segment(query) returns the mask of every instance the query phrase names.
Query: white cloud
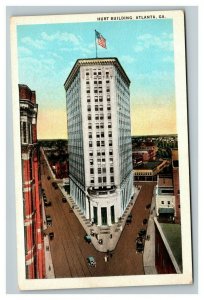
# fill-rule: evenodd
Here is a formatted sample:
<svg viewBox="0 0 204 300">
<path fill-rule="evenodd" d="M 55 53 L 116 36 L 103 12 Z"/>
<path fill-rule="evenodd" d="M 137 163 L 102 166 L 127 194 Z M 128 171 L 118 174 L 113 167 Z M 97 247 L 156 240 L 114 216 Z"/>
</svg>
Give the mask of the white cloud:
<svg viewBox="0 0 204 300">
<path fill-rule="evenodd" d="M 23 37 L 21 40 L 22 43 L 25 44 L 27 45 L 25 46 L 30 46 L 35 48 L 38 49 L 43 49 L 45 45 L 45 42 L 42 40 L 37 39 L 33 39 L 27 36 L 28 37 Z"/>
<path fill-rule="evenodd" d="M 42 32 L 41 35 L 42 39 L 46 41 L 58 41 L 69 42 L 74 45 L 79 45 L 81 41 L 81 37 L 79 36 L 74 35 L 73 33 L 63 32 L 57 32 L 53 34 L 50 35 L 45 32 Z"/>
<path fill-rule="evenodd" d="M 172 34 L 168 34 L 164 32 L 161 36 L 158 36 L 150 34 L 144 34 L 137 37 L 136 44 L 134 48 L 134 51 L 137 52 L 141 52 L 146 49 L 148 49 L 151 47 L 157 49 L 168 51 L 173 51 L 173 38 Z"/>
<path fill-rule="evenodd" d="M 32 55 L 32 51 L 29 49 L 23 46 L 19 47 L 18 46 L 18 50 L 20 54 L 20 55 L 24 56 L 28 56 Z"/>
<path fill-rule="evenodd" d="M 120 60 L 125 62 L 129 64 L 130 64 L 136 61 L 137 60 L 133 57 L 129 55 L 124 55 L 120 57 Z"/>
</svg>

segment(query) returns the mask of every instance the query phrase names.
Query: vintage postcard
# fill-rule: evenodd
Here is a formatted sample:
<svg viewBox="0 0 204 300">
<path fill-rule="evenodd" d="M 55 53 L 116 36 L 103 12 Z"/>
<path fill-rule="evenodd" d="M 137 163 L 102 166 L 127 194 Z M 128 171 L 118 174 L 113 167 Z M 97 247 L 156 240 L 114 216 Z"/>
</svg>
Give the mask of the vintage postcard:
<svg viewBox="0 0 204 300">
<path fill-rule="evenodd" d="M 191 284 L 192 278 L 189 166 L 187 116 L 184 12 L 176 11 L 133 12 L 121 13 L 11 17 L 12 84 L 14 129 L 18 268 L 19 288 L 23 290 L 158 285 Z"/>
</svg>

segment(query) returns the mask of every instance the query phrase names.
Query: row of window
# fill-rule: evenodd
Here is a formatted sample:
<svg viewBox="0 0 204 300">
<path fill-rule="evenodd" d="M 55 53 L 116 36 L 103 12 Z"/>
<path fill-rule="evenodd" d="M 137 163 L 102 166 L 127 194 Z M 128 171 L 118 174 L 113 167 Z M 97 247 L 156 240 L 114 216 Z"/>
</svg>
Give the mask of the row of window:
<svg viewBox="0 0 204 300">
<path fill-rule="evenodd" d="M 107 183 L 107 177 L 105 176 L 100 176 L 96 179 L 98 179 L 98 183 Z M 94 178 L 92 177 L 91 176 L 90 183 L 92 184 L 96 183 L 95 182 Z M 110 176 L 110 182 L 113 183 L 114 183 L 114 176 Z"/>
<path fill-rule="evenodd" d="M 100 166 L 98 169 L 97 167 L 97 172 L 98 174 L 105 173 L 106 173 L 106 167 L 101 168 Z M 90 174 L 93 175 L 94 173 L 94 168 L 90 168 Z M 114 168 L 112 167 L 109 168 L 110 173 L 113 173 L 114 172 Z"/>
<path fill-rule="evenodd" d="M 102 132 L 96 132 L 96 136 L 97 140 L 99 138 L 104 138 L 105 136 L 104 131 L 100 131 Z M 93 138 L 93 136 L 92 132 L 89 132 L 88 135 L 89 138 Z M 112 137 L 112 133 L 110 130 L 108 133 L 108 137 Z"/>
<path fill-rule="evenodd" d="M 104 110 L 104 106 L 102 105 L 95 105 L 94 110 L 97 111 L 103 111 Z M 90 112 L 91 112 L 91 105 L 88 105 L 87 107 L 87 111 Z M 111 109 L 110 104 L 107 105 L 107 110 L 110 111 Z"/>
<path fill-rule="evenodd" d="M 96 141 L 96 146 L 99 147 L 104 147 L 105 145 L 105 141 L 103 140 L 99 141 Z M 89 141 L 89 147 L 93 147 L 93 142 L 91 141 Z M 112 140 L 109 140 L 108 143 L 108 144 L 111 148 L 112 144 Z"/>
</svg>

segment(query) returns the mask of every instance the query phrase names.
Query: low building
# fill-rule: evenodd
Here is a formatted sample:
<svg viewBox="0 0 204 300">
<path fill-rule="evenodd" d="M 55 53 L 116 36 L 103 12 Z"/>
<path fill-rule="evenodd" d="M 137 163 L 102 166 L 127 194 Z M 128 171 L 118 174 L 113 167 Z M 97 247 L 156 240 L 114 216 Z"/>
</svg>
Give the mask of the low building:
<svg viewBox="0 0 204 300">
<path fill-rule="evenodd" d="M 162 171 L 165 167 L 169 165 L 169 162 L 166 160 L 162 161 L 157 161 L 141 163 L 134 167 L 133 173 L 134 175 L 134 182 L 141 181 L 157 181 L 157 174 Z"/>
<path fill-rule="evenodd" d="M 158 274 L 178 274 L 182 273 L 182 254 L 181 233 L 181 225 L 179 224 L 159 223 L 156 218 L 154 218 L 155 224 L 155 266 Z"/>
</svg>

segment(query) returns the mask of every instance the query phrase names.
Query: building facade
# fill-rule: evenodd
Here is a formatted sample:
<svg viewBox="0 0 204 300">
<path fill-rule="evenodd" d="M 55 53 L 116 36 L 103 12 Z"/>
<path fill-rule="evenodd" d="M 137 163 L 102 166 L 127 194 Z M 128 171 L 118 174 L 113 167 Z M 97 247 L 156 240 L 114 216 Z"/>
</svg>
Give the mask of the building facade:
<svg viewBox="0 0 204 300">
<path fill-rule="evenodd" d="M 117 58 L 98 58 L 94 59 L 81 59 L 77 60 L 65 83 L 68 126 L 69 177 L 70 179 L 70 193 L 76 203 L 80 208 L 86 218 L 99 226 L 110 226 L 118 221 L 123 214 L 134 193 L 133 187 L 132 166 L 132 153 L 130 119 L 130 95 L 129 91 L 130 81 Z"/>
<path fill-rule="evenodd" d="M 40 191 L 39 162 L 37 142 L 37 118 L 38 106 L 36 103 L 36 95 L 34 91 L 31 91 L 29 87 L 25 85 L 19 84 L 19 93 L 20 115 L 20 127 L 21 145 L 22 167 L 23 194 L 24 212 L 24 227 L 25 249 L 26 278 L 30 279 L 41 278 L 45 278 L 44 250 L 42 232 L 42 217 L 41 208 Z"/>
</svg>

